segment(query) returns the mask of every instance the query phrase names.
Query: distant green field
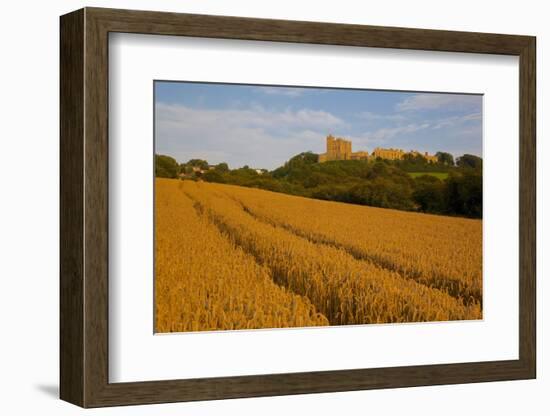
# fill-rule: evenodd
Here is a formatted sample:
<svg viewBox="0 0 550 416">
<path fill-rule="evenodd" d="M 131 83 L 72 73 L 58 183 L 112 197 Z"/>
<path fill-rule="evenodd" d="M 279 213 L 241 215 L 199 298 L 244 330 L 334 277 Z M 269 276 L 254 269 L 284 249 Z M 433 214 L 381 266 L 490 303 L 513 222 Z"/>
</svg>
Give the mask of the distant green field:
<svg viewBox="0 0 550 416">
<path fill-rule="evenodd" d="M 413 178 L 415 178 L 424 175 L 428 175 L 436 177 L 441 180 L 445 180 L 448 176 L 448 172 L 408 172 L 409 175 Z"/>
</svg>

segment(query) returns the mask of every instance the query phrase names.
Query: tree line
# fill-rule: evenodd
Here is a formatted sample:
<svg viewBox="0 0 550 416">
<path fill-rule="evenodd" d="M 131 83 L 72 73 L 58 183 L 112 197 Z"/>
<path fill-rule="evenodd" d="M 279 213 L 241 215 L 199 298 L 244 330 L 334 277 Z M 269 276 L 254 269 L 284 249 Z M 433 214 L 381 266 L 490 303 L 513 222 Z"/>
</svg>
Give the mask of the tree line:
<svg viewBox="0 0 550 416">
<path fill-rule="evenodd" d="M 482 159 L 474 155 L 466 154 L 456 159 L 448 153 L 438 152 L 438 163 L 429 163 L 421 155 L 415 156 L 409 155 L 402 160 L 391 161 L 386 159 L 333 161 L 318 164 L 318 155 L 311 152 L 304 152 L 293 157 L 282 166 L 272 171 L 265 170 L 260 173 L 246 166 L 230 170 L 226 162 L 210 166 L 206 160 L 192 159 L 182 165 L 169 156 L 155 155 L 155 176 L 199 180 L 258 188 L 272 191 L 313 198 L 386 208 L 476 218 L 482 218 Z M 447 175 L 444 180 L 433 175 L 435 172 Z M 410 172 L 415 172 L 415 177 L 410 176 Z"/>
</svg>

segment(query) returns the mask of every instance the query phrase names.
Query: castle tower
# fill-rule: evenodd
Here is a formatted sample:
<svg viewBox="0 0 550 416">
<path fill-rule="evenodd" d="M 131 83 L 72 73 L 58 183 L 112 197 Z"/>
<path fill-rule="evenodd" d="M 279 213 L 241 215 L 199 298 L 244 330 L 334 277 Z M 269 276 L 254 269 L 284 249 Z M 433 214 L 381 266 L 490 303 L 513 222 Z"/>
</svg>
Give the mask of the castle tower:
<svg viewBox="0 0 550 416">
<path fill-rule="evenodd" d="M 336 138 L 331 134 L 326 137 L 326 153 L 320 154 L 319 157 L 319 162 L 322 163 L 327 161 L 340 160 L 364 160 L 368 159 L 368 152 L 364 151 L 353 153 L 352 150 L 352 141 L 340 137 Z"/>
<path fill-rule="evenodd" d="M 344 141 L 345 145 L 345 149 L 344 158 L 345 160 L 349 160 L 351 159 L 352 149 L 352 145 L 351 141 L 344 140 L 342 139 Z"/>
</svg>

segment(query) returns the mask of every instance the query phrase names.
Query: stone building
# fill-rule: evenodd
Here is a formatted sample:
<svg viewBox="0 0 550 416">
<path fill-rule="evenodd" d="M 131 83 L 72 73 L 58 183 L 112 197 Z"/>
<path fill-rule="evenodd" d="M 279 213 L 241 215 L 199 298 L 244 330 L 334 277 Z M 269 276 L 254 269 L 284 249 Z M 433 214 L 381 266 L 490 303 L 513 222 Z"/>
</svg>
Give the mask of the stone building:
<svg viewBox="0 0 550 416">
<path fill-rule="evenodd" d="M 328 161 L 337 160 L 351 160 L 368 159 L 369 156 L 367 151 L 352 152 L 352 145 L 351 141 L 329 135 L 326 139 L 326 153 L 320 154 L 319 157 L 319 161 L 320 163 Z"/>
<path fill-rule="evenodd" d="M 433 163 L 437 163 L 438 159 L 436 155 L 431 155 L 427 152 L 422 153 L 418 151 L 413 150 L 406 152 L 401 149 L 394 149 L 392 148 L 388 149 L 380 148 L 375 148 L 372 153 L 372 157 L 376 158 L 379 157 L 383 159 L 394 160 L 403 160 L 406 155 L 417 156 L 421 156 L 429 162 Z"/>
<path fill-rule="evenodd" d="M 387 149 L 378 147 L 374 149 L 371 155 L 366 151 L 362 151 L 352 152 L 352 142 L 343 138 L 337 138 L 332 135 L 328 135 L 326 139 L 326 152 L 319 155 L 319 163 L 338 160 L 367 160 L 370 158 L 378 158 L 390 160 L 403 160 L 406 155 L 421 156 L 431 163 L 436 163 L 438 159 L 435 155 L 431 155 L 427 152 L 421 153 L 415 150 L 411 150 L 410 152 L 406 152 L 401 149 L 397 149 L 391 148 Z"/>
<path fill-rule="evenodd" d="M 377 158 L 379 157 L 383 159 L 394 160 L 400 160 L 404 158 L 405 154 L 404 150 L 389 148 L 391 149 L 378 148 L 378 147 L 373 150 L 372 155 L 373 158 Z"/>
<path fill-rule="evenodd" d="M 355 152 L 352 152 L 350 158 L 352 160 L 367 160 L 369 157 L 369 153 L 366 151 L 359 151 Z"/>
<path fill-rule="evenodd" d="M 421 156 L 425 158 L 427 160 L 432 163 L 437 163 L 438 161 L 438 160 L 437 156 L 433 155 L 431 155 L 427 152 L 422 153 L 417 151 L 412 151 L 408 153 L 415 156 Z"/>
</svg>

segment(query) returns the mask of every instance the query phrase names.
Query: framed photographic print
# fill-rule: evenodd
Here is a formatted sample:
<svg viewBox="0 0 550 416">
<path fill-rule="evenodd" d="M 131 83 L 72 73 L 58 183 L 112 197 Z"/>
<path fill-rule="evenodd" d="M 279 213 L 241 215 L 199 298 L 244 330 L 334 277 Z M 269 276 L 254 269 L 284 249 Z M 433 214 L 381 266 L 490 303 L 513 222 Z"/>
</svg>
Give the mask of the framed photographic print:
<svg viewBox="0 0 550 416">
<path fill-rule="evenodd" d="M 524 379 L 536 376 L 535 291 L 535 37 L 90 8 L 61 16 L 61 399 L 85 407 L 93 407 Z"/>
</svg>

